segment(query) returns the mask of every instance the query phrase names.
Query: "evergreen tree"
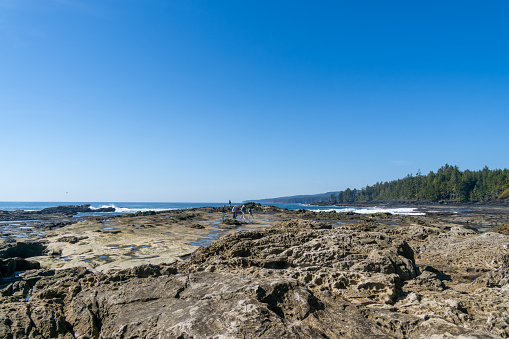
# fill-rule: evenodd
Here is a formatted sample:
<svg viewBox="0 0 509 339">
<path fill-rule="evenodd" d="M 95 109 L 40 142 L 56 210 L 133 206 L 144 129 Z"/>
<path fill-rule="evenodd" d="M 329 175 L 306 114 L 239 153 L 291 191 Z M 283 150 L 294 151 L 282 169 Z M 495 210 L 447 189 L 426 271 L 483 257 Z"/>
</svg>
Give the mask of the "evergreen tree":
<svg viewBox="0 0 509 339">
<path fill-rule="evenodd" d="M 359 190 L 350 188 L 338 193 L 336 198 L 331 195 L 331 201 L 335 201 L 347 203 L 353 201 L 400 200 L 421 200 L 436 201 L 443 200 L 467 202 L 485 201 L 499 198 L 507 198 L 509 186 L 509 170 L 490 170 L 487 166 L 479 171 L 466 170 L 462 173 L 458 167 L 445 164 L 435 174 L 432 170 L 428 175 L 423 175 L 420 170 L 413 177 L 411 173 L 404 178 L 388 182 L 378 182 L 371 186 L 367 186 Z"/>
</svg>

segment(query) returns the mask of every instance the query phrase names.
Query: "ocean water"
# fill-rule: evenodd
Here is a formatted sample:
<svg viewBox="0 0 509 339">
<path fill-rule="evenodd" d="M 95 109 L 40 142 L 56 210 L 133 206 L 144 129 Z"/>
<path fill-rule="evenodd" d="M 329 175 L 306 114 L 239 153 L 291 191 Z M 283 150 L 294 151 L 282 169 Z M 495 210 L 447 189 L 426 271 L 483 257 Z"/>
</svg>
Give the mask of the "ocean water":
<svg viewBox="0 0 509 339">
<path fill-rule="evenodd" d="M 157 211 L 206 207 L 221 207 L 224 205 L 228 206 L 228 203 L 209 203 L 163 202 L 4 202 L 0 201 L 0 210 L 12 211 L 15 210 L 36 211 L 51 207 L 70 205 L 77 205 L 90 204 L 92 210 L 105 207 L 115 207 L 115 212 L 104 213 L 104 212 L 79 213 L 77 216 L 109 215 L 133 213 L 140 211 Z M 273 205 L 281 208 L 292 209 L 302 209 L 311 210 L 317 212 L 327 212 L 331 211 L 342 212 L 352 212 L 361 214 L 380 213 L 387 213 L 403 215 L 424 215 L 424 213 L 416 211 L 416 208 L 391 208 L 369 207 L 333 206 L 315 206 L 304 204 L 261 204 L 264 205 Z M 241 205 L 241 203 L 232 203 L 232 205 Z"/>
<path fill-rule="evenodd" d="M 0 210 L 14 211 L 15 210 L 36 211 L 51 207 L 70 205 L 77 205 L 90 204 L 92 210 L 105 207 L 114 207 L 116 212 L 99 212 L 79 213 L 72 218 L 77 218 L 87 216 L 94 216 L 115 215 L 133 213 L 140 211 L 157 211 L 206 207 L 222 207 L 228 203 L 181 203 L 145 202 L 0 202 Z M 262 204 L 265 205 L 273 205 L 281 208 L 292 209 L 302 209 L 311 210 L 317 212 L 327 212 L 331 211 L 342 212 L 352 212 L 363 214 L 382 212 L 386 212 L 394 214 L 413 215 L 420 215 L 425 214 L 418 212 L 413 208 L 397 208 L 389 209 L 373 207 L 322 206 L 315 206 L 304 204 Z M 40 234 L 33 226 L 30 222 L 40 222 L 37 220 L 28 221 L 22 220 L 20 221 L 0 221 L 0 233 L 5 232 L 9 233 L 8 237 L 3 234 L 0 238 L 13 237 L 19 237 L 24 238 Z M 203 241 L 208 242 L 212 241 L 210 236 Z M 241 203 L 232 203 L 232 205 L 241 205 Z"/>
</svg>

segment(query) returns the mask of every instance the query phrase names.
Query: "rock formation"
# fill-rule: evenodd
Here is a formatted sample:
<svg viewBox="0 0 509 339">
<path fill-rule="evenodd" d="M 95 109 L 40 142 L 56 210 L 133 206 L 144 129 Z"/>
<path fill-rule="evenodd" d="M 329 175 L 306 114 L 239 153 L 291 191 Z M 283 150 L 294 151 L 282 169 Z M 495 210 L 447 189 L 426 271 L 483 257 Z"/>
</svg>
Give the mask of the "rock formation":
<svg viewBox="0 0 509 339">
<path fill-rule="evenodd" d="M 91 209 L 89 204 L 85 204 L 83 205 L 72 205 L 52 207 L 36 211 L 30 211 L 18 210 L 10 211 L 0 210 L 0 221 L 27 220 L 44 220 L 52 218 L 58 218 L 69 217 L 75 215 L 79 213 L 90 212 L 115 212 L 115 207 L 106 207 L 95 209 Z"/>
<path fill-rule="evenodd" d="M 351 225 L 305 220 L 289 220 L 263 230 L 240 231 L 226 236 L 196 252 L 190 259 L 167 265 L 146 265 L 94 275 L 83 267 L 64 270 L 32 269 L 20 274 L 19 280 L 2 285 L 0 305 L 0 338 L 339 338 L 509 338 L 509 236 L 489 232 L 482 234 L 460 227 L 441 228 L 414 224 L 397 226 L 379 223 Z"/>
</svg>

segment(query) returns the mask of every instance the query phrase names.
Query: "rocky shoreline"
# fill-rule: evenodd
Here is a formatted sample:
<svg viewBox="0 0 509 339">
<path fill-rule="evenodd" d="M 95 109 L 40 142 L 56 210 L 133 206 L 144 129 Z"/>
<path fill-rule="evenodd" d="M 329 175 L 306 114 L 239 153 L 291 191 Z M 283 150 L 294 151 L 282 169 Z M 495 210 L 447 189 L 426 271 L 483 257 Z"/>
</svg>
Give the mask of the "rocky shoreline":
<svg viewBox="0 0 509 339">
<path fill-rule="evenodd" d="M 68 218 L 74 216 L 79 213 L 100 212 L 98 213 L 107 212 L 115 212 L 115 207 L 107 207 L 94 209 L 90 208 L 91 204 L 86 204 L 84 205 L 72 205 L 52 207 L 36 211 L 15 210 L 13 211 L 0 210 L 0 221 L 5 221 L 38 220 L 52 220 L 60 218 Z"/>
<path fill-rule="evenodd" d="M 224 217 L 218 207 L 114 217 L 107 220 L 88 220 L 47 231 L 43 236 L 26 241 L 4 242 L 0 247 L 0 338 L 271 338 L 276 336 L 284 338 L 509 338 L 509 234 L 509 209 L 498 207 L 492 210 L 456 206 L 454 211 L 428 206 L 421 207 L 428 212 L 421 216 L 408 216 L 385 213 L 362 215 L 351 213 L 319 213 L 257 206 L 254 220 L 248 223 L 236 223 Z"/>
<path fill-rule="evenodd" d="M 384 200 L 369 202 L 357 202 L 347 203 L 331 204 L 330 202 L 310 203 L 310 205 L 323 206 L 341 206 L 364 207 L 373 207 L 396 208 L 412 207 L 426 210 L 439 209 L 450 209 L 473 210 L 489 212 L 500 210 L 507 212 L 509 209 L 509 199 L 503 199 L 499 200 L 478 202 L 467 202 L 445 201 L 422 201 L 400 200 Z"/>
</svg>

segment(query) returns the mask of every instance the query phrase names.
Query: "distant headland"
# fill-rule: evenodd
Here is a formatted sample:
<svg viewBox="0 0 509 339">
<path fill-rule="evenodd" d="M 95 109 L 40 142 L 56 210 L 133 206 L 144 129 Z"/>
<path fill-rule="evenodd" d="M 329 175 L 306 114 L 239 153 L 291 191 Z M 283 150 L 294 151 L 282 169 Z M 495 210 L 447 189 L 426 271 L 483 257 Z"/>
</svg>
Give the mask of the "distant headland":
<svg viewBox="0 0 509 339">
<path fill-rule="evenodd" d="M 465 170 L 461 172 L 458 167 L 445 164 L 436 173 L 432 171 L 425 176 L 419 170 L 415 175 L 409 174 L 404 178 L 386 182 L 381 182 L 359 189 L 348 189 L 341 191 L 334 191 L 312 195 L 301 195 L 255 200 L 260 203 L 298 203 L 328 205 L 340 204 L 393 202 L 398 203 L 424 203 L 428 204 L 439 203 L 454 203 L 507 202 L 509 197 L 509 169 L 499 169 L 491 170 L 486 167 L 478 171 Z"/>
</svg>

